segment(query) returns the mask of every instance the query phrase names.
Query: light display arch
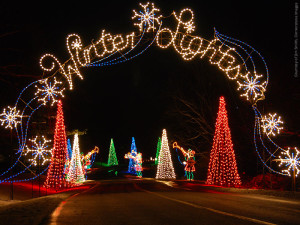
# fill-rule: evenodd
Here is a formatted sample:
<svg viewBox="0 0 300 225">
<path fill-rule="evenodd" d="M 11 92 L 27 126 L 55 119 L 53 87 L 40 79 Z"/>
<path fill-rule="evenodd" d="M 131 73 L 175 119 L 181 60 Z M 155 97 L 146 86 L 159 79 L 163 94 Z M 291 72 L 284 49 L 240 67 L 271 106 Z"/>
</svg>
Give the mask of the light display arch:
<svg viewBox="0 0 300 225">
<path fill-rule="evenodd" d="M 254 137 L 255 149 L 263 164 L 277 174 L 290 175 L 292 170 L 299 171 L 299 157 L 298 150 L 294 148 L 297 153 L 295 158 L 290 149 L 286 150 L 278 145 L 270 138 L 281 131 L 283 122 L 277 114 L 261 115 L 258 106 L 258 102 L 264 100 L 269 78 L 268 67 L 262 55 L 250 45 L 244 42 L 222 34 L 214 29 L 214 36 L 210 41 L 194 34 L 196 29 L 193 10 L 187 8 L 171 14 L 176 24 L 175 30 L 165 26 L 163 22 L 165 18 L 154 4 L 149 2 L 144 4 L 139 3 L 139 10 L 133 10 L 132 23 L 139 30 L 123 34 L 113 34 L 103 29 L 99 38 L 85 46 L 79 34 L 71 34 L 67 36 L 66 41 L 67 50 L 70 58 L 64 62 L 60 61 L 54 54 L 46 54 L 41 57 L 40 64 L 46 78 L 32 82 L 21 91 L 14 106 L 5 107 L 0 115 L 1 126 L 15 130 L 18 138 L 19 147 L 15 163 L 7 170 L 0 174 L 1 177 L 16 166 L 23 154 L 28 139 L 27 134 L 30 120 L 35 111 L 47 104 L 53 105 L 63 96 L 66 89 L 73 90 L 73 82 L 74 78 L 84 79 L 80 69 L 84 67 L 93 67 L 114 65 L 128 61 L 142 54 L 153 45 L 163 49 L 174 49 L 185 61 L 207 59 L 209 63 L 218 67 L 231 81 L 236 83 L 237 89 L 241 97 L 246 99 L 252 106 L 255 116 Z M 261 156 L 261 150 L 266 150 L 272 160 L 278 161 L 286 167 L 281 171 L 268 166 Z M 21 181 L 15 178 L 25 172 L 27 168 L 4 179 L 0 178 L 0 182 L 14 181 Z M 266 134 L 266 141 L 272 144 L 275 150 L 266 146 L 262 133 Z M 264 71 L 257 69 L 257 63 L 263 65 Z M 28 179 L 34 179 L 38 175 Z"/>
</svg>

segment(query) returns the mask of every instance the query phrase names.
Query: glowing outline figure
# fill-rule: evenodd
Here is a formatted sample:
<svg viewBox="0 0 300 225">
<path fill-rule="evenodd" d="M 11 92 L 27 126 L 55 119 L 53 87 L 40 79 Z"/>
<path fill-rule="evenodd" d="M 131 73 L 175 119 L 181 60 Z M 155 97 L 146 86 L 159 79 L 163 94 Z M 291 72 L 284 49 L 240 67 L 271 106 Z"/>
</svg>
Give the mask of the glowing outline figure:
<svg viewBox="0 0 300 225">
<path fill-rule="evenodd" d="M 33 162 L 33 165 L 37 166 L 38 165 L 40 160 L 42 160 L 41 165 L 42 165 L 46 164 L 44 163 L 51 160 L 50 159 L 52 154 L 52 149 L 49 149 L 49 146 L 46 144 L 52 141 L 50 140 L 46 140 L 44 136 L 41 137 L 41 139 L 42 140 L 37 141 L 37 139 L 40 139 L 37 135 L 35 138 L 36 139 L 30 139 L 28 140 L 32 142 L 32 148 L 30 148 L 27 146 L 26 145 L 25 155 L 28 155 L 26 154 L 31 153 L 34 157 L 31 159 L 28 160 Z M 45 158 L 48 156 L 50 156 L 50 158 Z"/>
<path fill-rule="evenodd" d="M 265 89 L 266 83 L 267 82 L 262 82 L 264 83 L 260 84 L 261 81 L 258 79 L 262 77 L 262 75 L 253 74 L 255 75 L 248 73 L 244 76 L 240 76 L 243 78 L 242 82 L 238 81 L 237 82 L 239 86 L 237 90 L 243 89 L 242 90 L 246 92 L 240 96 L 244 96 L 248 99 L 247 100 L 251 99 L 254 101 L 260 98 L 263 98 L 264 100 L 264 95 L 263 93 L 267 90 Z"/>
<path fill-rule="evenodd" d="M 150 7 L 148 7 L 150 3 L 149 2 L 144 5 L 140 3 L 138 4 L 143 8 L 144 12 L 140 11 L 139 12 L 138 14 L 135 10 L 133 10 L 134 14 L 132 17 L 132 19 L 139 18 L 137 19 L 141 22 L 137 23 L 134 23 L 135 26 L 138 26 L 140 31 L 142 32 L 144 27 L 145 27 L 147 33 L 148 32 L 152 29 L 153 31 L 156 29 L 155 24 L 156 23 L 159 25 L 161 25 L 161 20 L 162 15 L 156 16 L 155 12 L 159 12 L 160 10 L 156 8 L 155 9 L 154 3 L 151 3 L 151 12 L 149 9 Z"/>
<path fill-rule="evenodd" d="M 142 153 L 139 153 L 139 152 L 134 155 L 129 152 L 130 153 L 125 154 L 124 158 L 128 159 L 132 159 L 134 162 L 134 167 L 137 177 L 142 178 L 142 169 L 143 171 L 142 164 Z"/>
<path fill-rule="evenodd" d="M 39 88 L 36 84 L 37 92 L 36 91 L 35 95 L 39 96 L 38 101 L 42 101 L 45 106 L 46 104 L 46 103 L 51 101 L 52 99 L 51 106 L 55 105 L 53 104 L 59 101 L 57 99 L 60 94 L 61 97 L 65 97 L 64 96 L 62 92 L 64 91 L 64 88 L 60 90 L 59 91 L 60 87 L 56 85 L 61 84 L 62 84 L 62 82 L 56 80 L 56 77 L 54 77 L 54 80 L 53 85 L 51 81 L 48 82 L 48 78 L 45 79 L 40 81 L 39 83 L 43 84 L 41 88 Z"/>
<path fill-rule="evenodd" d="M 93 154 L 95 154 L 99 153 L 99 149 L 96 145 L 95 148 L 89 152 L 85 155 L 81 155 L 81 160 L 85 174 L 86 172 L 86 170 L 91 168 L 91 156 L 92 158 Z"/>
<path fill-rule="evenodd" d="M 181 147 L 176 143 L 178 142 L 174 142 L 173 144 L 173 148 L 177 148 L 178 149 L 182 152 L 184 156 L 186 161 L 183 162 L 183 163 L 185 166 L 185 168 L 184 168 L 187 179 L 191 181 L 194 180 L 195 164 L 195 151 L 190 149 L 186 150 Z"/>
<path fill-rule="evenodd" d="M 276 113 L 273 114 L 269 113 L 267 117 L 266 115 L 262 117 L 261 122 L 262 123 L 261 125 L 263 129 L 263 132 L 270 136 L 270 135 L 274 136 L 277 134 L 275 133 L 276 131 L 278 135 L 283 128 L 279 125 L 284 123 L 281 121 L 281 117 L 279 115 L 278 118 Z"/>
<path fill-rule="evenodd" d="M 6 125 L 5 128 L 9 128 L 11 129 L 14 128 L 12 127 L 17 128 L 17 124 L 20 124 L 21 122 L 22 115 L 20 115 L 20 111 L 18 110 L 17 112 L 16 107 L 12 107 L 8 106 L 6 110 L 4 107 L 2 115 L 1 113 L 0 116 L 4 117 L 2 118 L 0 118 L 2 127 L 4 124 Z"/>
<path fill-rule="evenodd" d="M 291 151 L 290 147 L 288 147 L 288 150 L 282 151 L 280 156 L 279 154 L 279 159 L 275 159 L 274 161 L 278 161 L 280 162 L 279 166 L 280 168 L 283 164 L 284 165 L 289 168 L 282 170 L 283 173 L 289 176 L 292 176 L 291 173 L 292 172 L 296 178 L 299 173 L 300 173 L 300 153 L 296 147 L 295 148 L 294 147 L 296 155 L 295 153 Z"/>
</svg>

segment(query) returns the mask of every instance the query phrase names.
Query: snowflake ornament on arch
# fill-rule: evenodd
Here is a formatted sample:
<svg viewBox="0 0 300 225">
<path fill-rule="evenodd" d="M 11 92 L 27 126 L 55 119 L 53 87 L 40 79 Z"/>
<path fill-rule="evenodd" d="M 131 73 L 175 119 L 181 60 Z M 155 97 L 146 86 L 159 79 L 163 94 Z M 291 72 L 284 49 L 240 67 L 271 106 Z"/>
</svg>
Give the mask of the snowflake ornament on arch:
<svg viewBox="0 0 300 225">
<path fill-rule="evenodd" d="M 241 94 L 241 96 L 245 96 L 247 99 L 248 100 L 255 102 L 259 100 L 260 99 L 264 98 L 264 92 L 266 91 L 265 87 L 266 85 L 266 81 L 261 83 L 260 78 L 264 76 L 260 75 L 257 75 L 256 72 L 253 76 L 249 71 L 246 75 L 240 75 L 242 79 L 242 82 L 238 81 L 237 82 L 239 86 L 237 90 L 243 89 L 242 90 L 246 92 L 243 94 Z"/>
<path fill-rule="evenodd" d="M 33 157 L 34 158 L 29 159 L 30 162 L 31 160 L 34 166 L 38 165 L 39 160 L 41 160 L 41 164 L 39 165 L 43 165 L 46 163 L 44 162 L 50 161 L 50 158 L 52 154 L 52 149 L 49 149 L 48 143 L 52 141 L 50 140 L 46 140 L 44 136 L 43 135 L 40 139 L 37 135 L 35 138 L 36 139 L 30 139 L 28 140 L 32 142 L 32 148 L 30 148 L 27 146 L 26 145 L 25 155 L 28 155 L 26 154 L 31 153 Z M 41 139 L 38 141 L 36 140 Z"/>
<path fill-rule="evenodd" d="M 57 98 L 60 94 L 61 97 L 65 97 L 64 96 L 62 92 L 64 91 L 64 88 L 62 89 L 57 85 L 63 83 L 61 82 L 56 80 L 56 77 L 54 77 L 54 80 L 53 85 L 51 81 L 48 82 L 48 78 L 45 79 L 40 81 L 40 82 L 42 85 L 40 89 L 36 84 L 37 90 L 38 91 L 34 94 L 37 95 L 39 95 L 38 101 L 42 101 L 45 106 L 48 101 L 53 101 L 51 102 L 51 106 L 52 106 L 58 101 Z"/>
<path fill-rule="evenodd" d="M 10 128 L 10 129 L 18 127 L 17 126 L 17 124 L 21 123 L 21 118 L 24 116 L 20 115 L 20 110 L 16 110 L 16 107 L 12 107 L 8 106 L 8 107 L 3 109 L 3 113 L 1 114 L 0 115 L 1 126 L 5 125 L 5 128 Z"/>
<path fill-rule="evenodd" d="M 81 50 L 82 46 L 81 42 L 77 39 L 71 43 L 72 49 L 77 49 Z"/>
<path fill-rule="evenodd" d="M 283 129 L 283 127 L 281 127 L 281 124 L 283 124 L 283 121 L 281 121 L 281 117 L 279 115 L 278 117 L 276 113 L 273 114 L 269 113 L 268 116 L 266 115 L 263 116 L 261 120 L 261 127 L 263 128 L 263 132 L 267 134 L 268 136 L 270 135 L 275 136 L 277 132 L 278 135 L 279 134 L 281 129 Z"/>
<path fill-rule="evenodd" d="M 281 153 L 283 158 L 282 159 L 280 155 L 278 160 L 277 158 L 275 161 L 279 161 L 280 162 L 279 167 L 283 165 L 285 165 L 286 169 L 282 170 L 282 172 L 289 176 L 294 172 L 296 177 L 300 172 L 300 153 L 296 147 L 295 148 L 294 147 L 295 151 L 291 151 L 290 147 L 288 147 L 288 150 L 286 150 Z"/>
<path fill-rule="evenodd" d="M 143 11 L 140 10 L 139 13 L 134 10 L 133 9 L 134 14 L 132 18 L 133 19 L 137 18 L 139 22 L 133 24 L 136 26 L 138 26 L 140 31 L 142 32 L 144 28 L 145 30 L 146 28 L 146 32 L 148 32 L 152 29 L 153 31 L 157 28 L 155 27 L 156 23 L 161 26 L 161 20 L 162 15 L 156 15 L 155 11 L 156 12 L 159 12 L 160 10 L 156 8 L 155 9 L 154 3 L 150 3 L 148 2 L 144 5 L 140 3 L 139 5 L 143 8 Z M 151 7 L 151 11 L 150 9 Z"/>
</svg>

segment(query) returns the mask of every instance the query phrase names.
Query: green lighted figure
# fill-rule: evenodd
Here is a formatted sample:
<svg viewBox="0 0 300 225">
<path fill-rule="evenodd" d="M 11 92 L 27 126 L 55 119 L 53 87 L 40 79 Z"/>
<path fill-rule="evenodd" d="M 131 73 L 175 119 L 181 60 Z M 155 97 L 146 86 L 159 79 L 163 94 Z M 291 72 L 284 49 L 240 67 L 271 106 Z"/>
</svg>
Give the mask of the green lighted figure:
<svg viewBox="0 0 300 225">
<path fill-rule="evenodd" d="M 196 162 L 195 161 L 195 151 L 188 149 L 187 151 L 182 148 L 183 147 L 178 146 L 177 142 L 174 142 L 173 144 L 173 148 L 177 148 L 177 149 L 181 150 L 185 158 L 185 161 L 183 163 L 185 166 L 185 172 L 187 179 L 191 181 L 194 180 L 194 176 L 195 166 L 194 166 Z"/>
</svg>

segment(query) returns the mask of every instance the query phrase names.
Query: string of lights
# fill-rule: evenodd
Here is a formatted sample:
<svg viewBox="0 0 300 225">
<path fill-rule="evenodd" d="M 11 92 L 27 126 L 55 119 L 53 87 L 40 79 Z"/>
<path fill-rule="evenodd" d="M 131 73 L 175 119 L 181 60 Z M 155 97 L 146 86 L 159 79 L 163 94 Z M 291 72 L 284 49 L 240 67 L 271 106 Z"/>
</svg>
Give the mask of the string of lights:
<svg viewBox="0 0 300 225">
<path fill-rule="evenodd" d="M 72 91 L 73 87 L 73 77 L 83 78 L 80 69 L 86 67 L 110 66 L 129 61 L 142 54 L 155 42 L 158 47 L 164 49 L 171 47 L 186 61 L 198 58 L 202 59 L 206 57 L 209 63 L 216 66 L 231 80 L 235 81 L 241 97 L 245 97 L 252 105 L 255 115 L 254 141 L 256 151 L 263 164 L 269 168 L 261 157 L 257 144 L 258 140 L 272 158 L 279 159 L 264 143 L 265 138 L 283 153 L 287 151 L 276 144 L 270 137 L 280 133 L 282 121 L 276 114 L 261 115 L 256 106 L 258 101 L 263 100 L 269 80 L 269 71 L 265 60 L 259 52 L 247 43 L 222 34 L 215 29 L 215 37 L 211 40 L 207 40 L 199 36 L 192 35 L 196 29 L 194 12 L 187 7 L 178 13 L 172 13 L 177 24 L 175 29 L 162 26 L 164 17 L 160 14 L 160 10 L 152 3 L 140 4 L 140 10 L 133 10 L 132 20 L 134 20 L 133 26 L 138 27 L 139 33 L 131 32 L 124 34 L 112 34 L 102 29 L 99 39 L 85 46 L 79 34 L 71 34 L 67 36 L 66 43 L 69 59 L 62 63 L 55 55 L 45 54 L 40 59 L 40 66 L 47 78 L 34 81 L 21 90 L 14 105 L 5 107 L 0 115 L 0 124 L 6 128 L 16 131 L 18 143 L 17 159 L 8 170 L 4 171 L 0 176 L 4 175 L 18 164 L 26 147 L 29 124 L 34 112 L 48 103 L 53 107 L 63 95 L 67 84 Z M 142 42 L 145 38 L 145 33 L 154 33 L 149 44 L 143 47 Z M 257 56 L 264 66 L 265 73 L 258 73 L 258 68 L 255 60 Z"/>
</svg>

